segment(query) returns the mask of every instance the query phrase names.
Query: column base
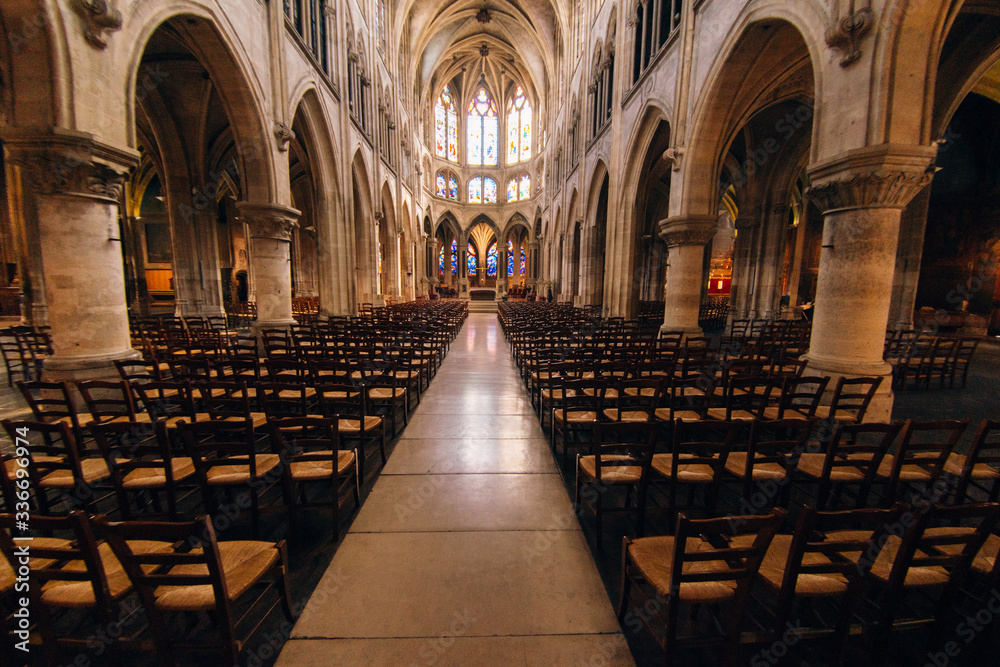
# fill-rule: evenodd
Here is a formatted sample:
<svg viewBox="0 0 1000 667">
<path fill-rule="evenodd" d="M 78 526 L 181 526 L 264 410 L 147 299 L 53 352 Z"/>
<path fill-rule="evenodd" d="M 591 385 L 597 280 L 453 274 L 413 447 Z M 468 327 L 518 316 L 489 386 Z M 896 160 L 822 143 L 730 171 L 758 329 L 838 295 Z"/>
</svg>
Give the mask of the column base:
<svg viewBox="0 0 1000 667">
<path fill-rule="evenodd" d="M 685 338 L 689 336 L 700 336 L 705 332 L 698 326 L 686 327 L 671 326 L 664 324 L 659 327 L 659 334 L 671 332 L 681 332 L 684 334 Z"/>
<path fill-rule="evenodd" d="M 63 381 L 105 380 L 119 380 L 120 377 L 114 365 L 113 361 L 120 361 L 138 359 L 142 356 L 141 352 L 131 348 L 121 351 L 104 355 L 92 356 L 66 357 L 54 356 L 44 360 L 42 374 L 44 380 L 56 382 Z"/>
<path fill-rule="evenodd" d="M 265 321 L 257 320 L 250 324 L 251 333 L 256 337 L 260 337 L 260 332 L 264 329 L 279 329 L 288 330 L 290 326 L 296 324 L 297 322 L 294 318 L 286 319 Z"/>
</svg>

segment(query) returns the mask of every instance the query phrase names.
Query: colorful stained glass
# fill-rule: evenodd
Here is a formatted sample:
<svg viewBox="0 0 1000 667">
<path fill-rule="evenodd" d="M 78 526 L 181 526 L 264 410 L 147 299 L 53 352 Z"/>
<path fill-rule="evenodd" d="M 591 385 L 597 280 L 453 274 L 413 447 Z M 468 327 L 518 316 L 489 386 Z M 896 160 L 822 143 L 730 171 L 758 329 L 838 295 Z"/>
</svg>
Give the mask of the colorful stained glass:
<svg viewBox="0 0 1000 667">
<path fill-rule="evenodd" d="M 457 114 L 449 86 L 445 86 L 434 107 L 435 119 L 435 152 L 437 156 L 449 159 L 454 162 L 458 162 L 457 149 Z"/>
<path fill-rule="evenodd" d="M 518 136 L 519 126 L 519 115 L 516 111 L 508 114 L 507 123 L 508 146 L 507 157 L 507 163 L 512 164 L 518 161 L 519 135 Z"/>
<path fill-rule="evenodd" d="M 508 277 L 512 277 L 514 274 L 514 258 L 513 245 L 511 240 L 508 241 L 507 264 L 507 269 Z"/>
<path fill-rule="evenodd" d="M 453 174 L 449 174 L 448 183 L 448 198 L 458 201 L 458 182 L 457 177 Z"/>
<path fill-rule="evenodd" d="M 512 164 L 529 159 L 531 155 L 531 137 L 532 111 L 522 87 L 518 86 L 515 91 L 514 98 L 511 102 L 507 118 L 508 147 L 507 152 L 507 163 Z"/>
<path fill-rule="evenodd" d="M 440 103 L 435 106 L 435 152 L 440 157 L 446 157 L 447 124 L 446 119 L 446 112 Z"/>
<path fill-rule="evenodd" d="M 527 174 L 520 175 L 518 199 L 522 200 L 530 198 L 530 176 Z"/>
<path fill-rule="evenodd" d="M 439 272 L 443 277 L 445 270 L 445 250 L 442 244 L 439 255 Z"/>
<path fill-rule="evenodd" d="M 521 134 L 520 157 L 521 161 L 530 159 L 531 155 L 532 109 L 527 105 L 521 112 Z"/>
<path fill-rule="evenodd" d="M 516 176 L 508 182 L 507 187 L 507 202 L 517 201 L 517 186 L 518 180 Z"/>
<path fill-rule="evenodd" d="M 497 184 L 495 180 L 489 177 L 484 177 L 483 184 L 483 201 L 488 204 L 493 203 L 497 203 Z"/>
<path fill-rule="evenodd" d="M 453 111 L 449 110 L 447 117 L 448 119 L 448 159 L 453 162 L 457 163 L 458 159 L 457 118 L 457 114 Z"/>
<path fill-rule="evenodd" d="M 498 259 L 497 252 L 497 243 L 495 241 L 491 243 L 487 252 L 487 258 L 486 265 L 488 277 L 495 277 L 497 274 L 497 263 Z"/>
<path fill-rule="evenodd" d="M 523 244 L 520 248 L 520 266 L 519 275 L 524 276 L 526 273 L 526 254 Z"/>
<path fill-rule="evenodd" d="M 484 87 L 480 88 L 469 104 L 467 122 L 468 161 L 469 165 L 482 165 L 493 166 L 497 165 L 498 135 L 499 130 L 496 105 Z"/>
<path fill-rule="evenodd" d="M 451 247 L 451 271 L 452 275 L 457 275 L 458 257 L 458 252 L 457 241 L 453 240 Z"/>
<path fill-rule="evenodd" d="M 439 171 L 436 175 L 436 192 L 438 196 L 443 197 L 447 197 L 447 189 L 445 173 L 443 171 Z"/>
<path fill-rule="evenodd" d="M 477 273 L 477 256 L 475 248 L 470 242 L 467 249 L 467 274 L 474 277 Z"/>
<path fill-rule="evenodd" d="M 474 177 L 469 181 L 468 192 L 468 203 L 473 204 L 482 203 L 482 185 L 483 181 L 482 177 Z"/>
</svg>

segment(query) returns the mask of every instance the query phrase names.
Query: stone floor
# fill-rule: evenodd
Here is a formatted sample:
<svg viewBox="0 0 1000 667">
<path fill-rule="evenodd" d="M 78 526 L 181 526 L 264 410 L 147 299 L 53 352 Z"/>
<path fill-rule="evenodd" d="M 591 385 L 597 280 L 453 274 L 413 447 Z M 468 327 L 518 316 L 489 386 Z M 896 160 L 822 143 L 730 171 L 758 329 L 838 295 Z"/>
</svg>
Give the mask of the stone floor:
<svg viewBox="0 0 1000 667">
<path fill-rule="evenodd" d="M 280 666 L 326 665 L 336 655 L 336 664 L 381 665 L 416 664 L 478 665 L 633 664 L 608 596 L 525 391 L 518 378 L 495 315 L 472 314 L 397 444 L 388 462 L 295 627 L 278 660 Z"/>
</svg>

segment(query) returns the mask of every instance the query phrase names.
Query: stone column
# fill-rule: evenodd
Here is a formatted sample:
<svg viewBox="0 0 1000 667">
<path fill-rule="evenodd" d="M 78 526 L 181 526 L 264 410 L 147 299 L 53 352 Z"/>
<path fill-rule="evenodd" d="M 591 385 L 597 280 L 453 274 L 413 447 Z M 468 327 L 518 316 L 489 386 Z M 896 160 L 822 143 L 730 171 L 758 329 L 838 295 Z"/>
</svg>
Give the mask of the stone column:
<svg viewBox="0 0 1000 667">
<path fill-rule="evenodd" d="M 810 187 L 807 194 L 824 213 L 823 236 L 810 350 L 806 356 L 809 374 L 839 376 L 884 376 L 884 380 L 866 415 L 868 421 L 884 421 L 890 419 L 893 399 L 890 384 L 891 367 L 883 360 L 884 339 L 889 312 L 901 213 L 913 197 L 931 181 L 935 147 L 880 146 L 854 150 L 809 169 Z"/>
<path fill-rule="evenodd" d="M 901 214 L 899 241 L 896 256 L 891 309 L 888 323 L 891 328 L 912 330 L 915 304 L 919 282 L 925 234 L 931 191 L 931 187 L 924 187 Z"/>
<path fill-rule="evenodd" d="M 300 212 L 292 208 L 276 204 L 258 204 L 242 201 L 236 204 L 240 214 L 249 227 L 251 239 L 251 271 L 256 294 L 257 319 L 252 328 L 256 335 L 262 328 L 286 328 L 295 322 L 291 308 L 291 286 L 290 243 Z"/>
<path fill-rule="evenodd" d="M 734 249 L 733 276 L 731 287 L 730 319 L 741 319 L 753 317 L 756 312 L 752 309 L 753 297 L 755 291 L 756 267 L 757 259 L 754 252 L 756 236 L 760 225 L 759 218 L 752 214 L 745 215 L 741 214 L 734 223 L 736 234 Z"/>
<path fill-rule="evenodd" d="M 698 319 L 701 300 L 705 250 L 705 246 L 713 239 L 718 227 L 718 216 L 686 216 L 662 220 L 659 224 L 659 232 L 668 247 L 667 264 L 668 268 L 665 289 L 665 305 L 664 322 L 660 331 L 682 331 L 693 334 L 701 334 Z"/>
<path fill-rule="evenodd" d="M 780 291 L 784 254 L 784 243 L 785 231 L 788 225 L 789 209 L 787 204 L 780 203 L 763 209 L 766 217 L 763 221 L 761 251 L 757 261 L 757 278 L 755 292 L 755 309 L 760 317 L 771 319 L 777 315 L 781 295 Z"/>
<path fill-rule="evenodd" d="M 538 273 L 538 256 L 540 245 L 538 241 L 532 241 L 527 244 L 527 268 L 526 285 L 529 289 L 537 284 L 539 278 Z"/>
<path fill-rule="evenodd" d="M 458 275 L 460 280 L 459 297 L 469 297 L 469 280 L 467 268 L 468 236 L 466 232 L 463 232 L 458 243 Z"/>
<path fill-rule="evenodd" d="M 90 134 L 58 129 L 50 132 L 7 132 L 4 137 L 7 161 L 21 168 L 25 174 L 24 184 L 31 187 L 23 196 L 32 199 L 37 216 L 38 237 L 54 354 L 45 360 L 43 373 L 46 380 L 108 379 L 117 376 L 112 361 L 137 358 L 140 354 L 131 348 L 125 289 L 119 221 L 124 176 L 138 164 L 138 153 L 96 142 Z"/>
</svg>

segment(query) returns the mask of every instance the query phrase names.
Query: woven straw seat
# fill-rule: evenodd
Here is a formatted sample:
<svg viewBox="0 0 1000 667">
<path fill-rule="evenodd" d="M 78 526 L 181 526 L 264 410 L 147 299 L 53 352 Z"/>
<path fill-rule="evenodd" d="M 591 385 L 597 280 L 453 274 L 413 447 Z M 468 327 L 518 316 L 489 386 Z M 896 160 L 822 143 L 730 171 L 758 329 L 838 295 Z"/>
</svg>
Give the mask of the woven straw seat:
<svg viewBox="0 0 1000 667">
<path fill-rule="evenodd" d="M 89 484 L 104 480 L 110 476 L 106 461 L 100 458 L 89 458 L 80 460 L 80 467 L 82 474 L 82 482 Z M 70 470 L 57 470 L 42 477 L 40 481 L 42 486 L 59 489 L 73 489 L 77 483 Z"/>
<path fill-rule="evenodd" d="M 316 455 L 327 455 L 332 457 L 330 461 L 312 461 L 292 462 L 289 466 L 290 476 L 297 481 L 319 480 L 331 478 L 333 471 L 332 450 L 311 452 Z M 354 451 L 338 451 L 337 473 L 341 474 L 348 470 L 354 463 L 355 457 Z"/>
<path fill-rule="evenodd" d="M 785 568 L 793 540 L 793 535 L 775 535 L 760 567 L 759 577 L 767 586 L 776 591 L 780 590 L 785 572 Z M 811 597 L 842 595 L 848 590 L 848 579 L 839 573 L 822 574 L 808 573 L 799 573 L 795 586 L 795 595 Z M 814 552 L 806 552 L 803 556 L 803 565 L 820 565 L 833 562 L 822 554 Z"/>
<path fill-rule="evenodd" d="M 634 565 L 649 584 L 659 593 L 665 597 L 672 596 L 671 571 L 674 556 L 675 540 L 671 535 L 634 539 L 628 546 L 628 555 Z M 680 600 L 689 603 L 716 603 L 733 599 L 736 588 L 735 581 L 709 581 L 707 582 L 681 582 L 678 594 Z M 711 573 L 723 573 L 727 569 L 720 561 L 696 562 L 684 562 L 683 573 L 688 574 Z M 698 538 L 689 538 L 688 554 L 694 551 L 713 551 L 712 544 Z M 689 548 L 691 544 L 695 545 L 694 549 Z"/>
<path fill-rule="evenodd" d="M 642 469 L 633 458 L 627 455 L 602 455 L 601 482 L 612 484 L 627 483 L 638 483 L 642 474 Z M 590 479 L 596 479 L 596 457 L 592 455 L 579 457 L 579 470 L 586 477 Z M 615 465 L 620 462 L 633 462 L 635 465 Z"/>
<path fill-rule="evenodd" d="M 231 457 L 224 460 L 226 464 L 221 464 L 217 461 L 207 461 L 206 477 L 209 485 L 224 485 L 244 483 L 250 478 L 250 468 L 249 463 L 239 466 L 238 461 L 247 459 L 243 457 Z M 256 475 L 261 476 L 265 475 L 280 464 L 280 457 L 275 454 L 259 454 L 255 456 L 256 466 Z"/>
<path fill-rule="evenodd" d="M 230 601 L 238 599 L 280 559 L 280 552 L 274 543 L 254 541 L 230 541 L 217 543 L 227 594 Z M 161 586 L 155 589 L 156 605 L 158 609 L 169 611 L 201 611 L 214 609 L 216 601 L 212 584 L 190 586 Z M 170 570 L 170 575 L 186 575 L 205 576 L 209 572 L 204 564 L 177 565 Z"/>
<path fill-rule="evenodd" d="M 70 582 L 66 581 L 50 581 L 43 585 L 41 596 L 43 602 L 52 606 L 70 608 L 91 608 L 97 603 L 91 581 Z M 111 599 L 117 600 L 132 591 L 132 584 L 120 562 L 107 543 L 100 543 L 97 548 L 105 574 Z M 129 542 L 130 547 L 138 553 L 147 553 L 170 552 L 172 545 L 168 542 L 140 540 Z M 82 560 L 73 560 L 60 569 L 70 572 L 78 572 L 87 571 Z"/>
<path fill-rule="evenodd" d="M 677 481 L 687 483 L 712 483 L 714 479 L 714 469 L 708 464 L 696 464 L 678 466 L 677 475 Z M 673 469 L 672 454 L 661 453 L 653 455 L 652 466 L 653 471 L 669 479 Z M 678 459 L 695 458 L 690 454 L 680 453 Z"/>
<path fill-rule="evenodd" d="M 620 410 L 613 408 L 603 410 L 603 414 L 606 419 L 610 421 L 635 422 L 644 422 L 649 420 L 649 415 L 646 411 L 638 410 L 623 410 L 619 412 Z"/>
<path fill-rule="evenodd" d="M 166 471 L 164 467 L 155 468 L 138 468 L 125 475 L 122 481 L 123 488 L 130 489 L 145 489 L 166 487 L 167 481 Z M 188 457 L 180 457 L 171 459 L 171 477 L 174 482 L 182 481 L 194 474 L 195 468 L 192 459 Z"/>
</svg>

